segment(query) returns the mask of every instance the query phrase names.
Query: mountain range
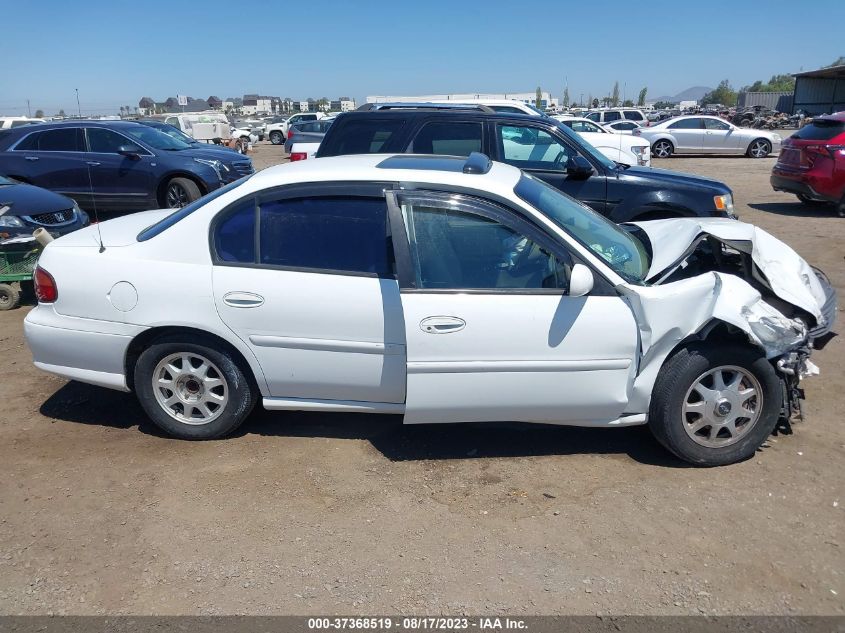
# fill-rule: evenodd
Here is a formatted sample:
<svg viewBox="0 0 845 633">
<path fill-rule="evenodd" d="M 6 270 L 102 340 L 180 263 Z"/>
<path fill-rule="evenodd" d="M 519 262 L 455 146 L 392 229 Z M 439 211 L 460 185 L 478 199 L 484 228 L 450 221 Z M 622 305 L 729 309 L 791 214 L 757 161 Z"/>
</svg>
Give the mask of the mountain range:
<svg viewBox="0 0 845 633">
<path fill-rule="evenodd" d="M 684 90 L 673 96 L 662 96 L 653 100 L 656 102 L 668 102 L 677 103 L 681 101 L 698 101 L 703 98 L 705 94 L 712 91 L 713 89 L 709 87 L 699 86 L 694 86 Z"/>
</svg>

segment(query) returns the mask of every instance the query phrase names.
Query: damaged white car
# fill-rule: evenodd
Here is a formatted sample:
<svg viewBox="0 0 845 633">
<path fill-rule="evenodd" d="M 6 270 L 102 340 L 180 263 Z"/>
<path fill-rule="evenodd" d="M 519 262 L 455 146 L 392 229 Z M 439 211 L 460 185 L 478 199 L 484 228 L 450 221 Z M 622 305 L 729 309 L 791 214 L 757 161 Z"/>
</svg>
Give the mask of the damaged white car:
<svg viewBox="0 0 845 633">
<path fill-rule="evenodd" d="M 777 423 L 798 410 L 800 378 L 816 372 L 808 356 L 829 335 L 837 304 L 831 285 L 791 249 L 760 229 L 729 219 L 671 219 L 619 227 L 554 188 L 477 153 L 469 157 L 365 155 L 322 159 L 270 168 L 221 189 L 173 213 L 157 210 L 116 219 L 63 236 L 46 247 L 35 275 L 39 305 L 28 314 L 24 329 L 37 366 L 63 377 L 135 393 L 151 420 L 179 438 L 206 439 L 228 435 L 244 421 L 257 400 L 267 409 L 403 414 L 405 423 L 517 421 L 602 427 L 648 424 L 659 441 L 680 458 L 699 465 L 727 464 L 748 457 L 764 442 Z"/>
</svg>

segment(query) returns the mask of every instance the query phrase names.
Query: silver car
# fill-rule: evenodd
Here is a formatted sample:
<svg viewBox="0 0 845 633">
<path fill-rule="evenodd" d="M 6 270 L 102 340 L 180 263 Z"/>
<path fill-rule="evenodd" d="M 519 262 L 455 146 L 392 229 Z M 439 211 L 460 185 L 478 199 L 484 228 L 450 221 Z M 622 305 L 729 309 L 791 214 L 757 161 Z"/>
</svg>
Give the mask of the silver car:
<svg viewBox="0 0 845 633">
<path fill-rule="evenodd" d="M 691 115 L 672 118 L 659 123 L 633 130 L 633 134 L 649 141 L 652 148 L 652 157 L 667 158 L 673 154 L 743 154 L 753 158 L 764 158 L 773 152 L 778 154 L 782 138 L 777 133 L 756 129 L 740 128 L 718 117 L 712 116 Z"/>
</svg>

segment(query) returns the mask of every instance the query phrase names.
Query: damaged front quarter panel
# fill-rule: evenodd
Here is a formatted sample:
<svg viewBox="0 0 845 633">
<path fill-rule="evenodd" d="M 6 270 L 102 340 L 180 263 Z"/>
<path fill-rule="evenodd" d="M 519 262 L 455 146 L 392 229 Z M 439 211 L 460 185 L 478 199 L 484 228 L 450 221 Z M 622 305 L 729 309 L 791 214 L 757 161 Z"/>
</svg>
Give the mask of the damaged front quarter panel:
<svg viewBox="0 0 845 633">
<path fill-rule="evenodd" d="M 660 369 L 668 356 L 680 342 L 699 333 L 711 324 L 720 322 L 728 324 L 744 332 L 750 342 L 763 350 L 767 358 L 774 359 L 805 345 L 807 341 L 807 327 L 800 321 L 787 318 L 763 300 L 761 294 L 744 280 L 734 275 L 712 272 L 662 285 L 646 286 L 623 285 L 618 287 L 628 300 L 639 324 L 641 345 L 638 373 L 633 385 L 628 411 L 634 413 L 647 412 L 653 387 Z"/>
</svg>

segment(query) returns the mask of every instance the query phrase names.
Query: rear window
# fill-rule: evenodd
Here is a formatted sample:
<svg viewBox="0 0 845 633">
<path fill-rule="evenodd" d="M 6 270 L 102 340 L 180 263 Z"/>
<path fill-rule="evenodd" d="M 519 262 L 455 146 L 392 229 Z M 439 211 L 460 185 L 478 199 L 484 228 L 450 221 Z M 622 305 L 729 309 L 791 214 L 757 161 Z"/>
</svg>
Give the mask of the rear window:
<svg viewBox="0 0 845 633">
<path fill-rule="evenodd" d="M 805 140 L 829 140 L 845 132 L 845 122 L 832 119 L 816 119 L 811 123 L 806 125 L 794 134 L 793 138 Z"/>
<path fill-rule="evenodd" d="M 327 147 L 325 152 L 319 152 L 320 156 L 379 153 L 385 150 L 389 140 L 400 130 L 405 123 L 405 119 L 396 118 L 384 119 L 356 119 L 337 129 L 334 135 L 334 142 L 332 146 Z"/>
</svg>

